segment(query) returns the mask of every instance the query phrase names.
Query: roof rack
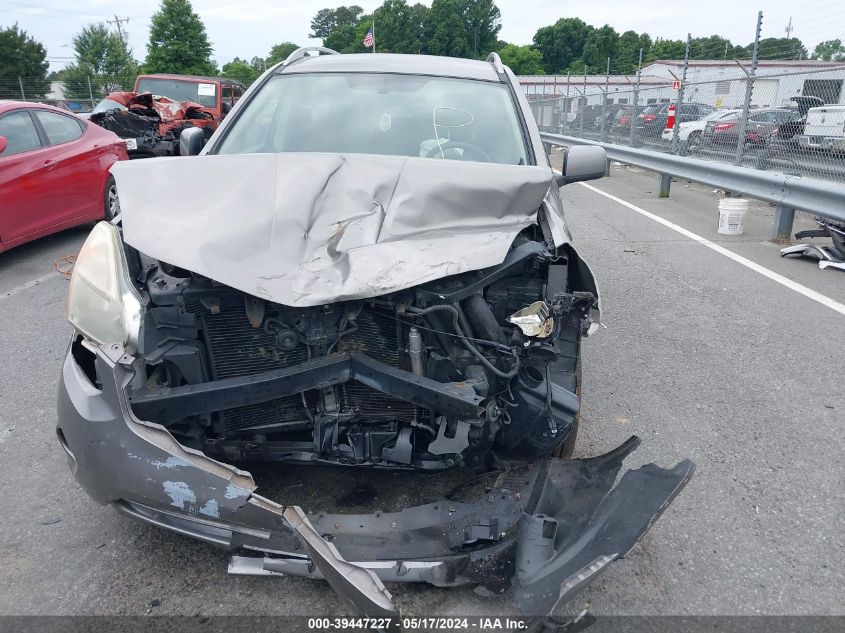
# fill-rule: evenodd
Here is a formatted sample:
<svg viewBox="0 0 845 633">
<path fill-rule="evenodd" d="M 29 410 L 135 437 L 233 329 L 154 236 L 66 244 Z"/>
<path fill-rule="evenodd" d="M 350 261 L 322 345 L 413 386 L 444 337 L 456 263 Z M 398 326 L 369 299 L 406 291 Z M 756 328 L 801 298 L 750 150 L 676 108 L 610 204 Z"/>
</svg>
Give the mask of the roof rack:
<svg viewBox="0 0 845 633">
<path fill-rule="evenodd" d="M 319 46 L 308 46 L 299 48 L 292 52 L 282 63 L 283 68 L 295 62 L 308 56 L 308 53 L 316 51 L 318 54 L 341 54 L 334 50 Z"/>
<path fill-rule="evenodd" d="M 501 75 L 505 75 L 504 66 L 500 57 L 497 52 L 491 52 L 486 59 L 487 62 L 492 64 L 497 74 Z"/>
</svg>

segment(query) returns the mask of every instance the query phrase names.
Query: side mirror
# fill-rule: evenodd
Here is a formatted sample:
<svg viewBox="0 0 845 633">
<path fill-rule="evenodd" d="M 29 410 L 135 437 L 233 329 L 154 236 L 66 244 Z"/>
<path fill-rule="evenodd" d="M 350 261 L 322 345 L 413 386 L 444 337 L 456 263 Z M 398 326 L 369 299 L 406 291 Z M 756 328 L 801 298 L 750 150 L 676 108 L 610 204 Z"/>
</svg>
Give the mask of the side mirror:
<svg viewBox="0 0 845 633">
<path fill-rule="evenodd" d="M 559 187 L 574 182 L 586 181 L 601 178 L 607 173 L 607 156 L 604 148 L 596 146 L 576 146 L 568 149 L 564 155 L 561 175 L 556 178 Z"/>
<path fill-rule="evenodd" d="M 6 149 L 8 145 L 8 141 L 7 137 L 3 136 L 0 136 L 0 154 L 2 154 Z"/>
<path fill-rule="evenodd" d="M 198 155 L 205 145 L 205 138 L 204 129 L 197 127 L 190 127 L 182 131 L 180 135 L 180 155 L 185 156 L 194 156 Z"/>
</svg>

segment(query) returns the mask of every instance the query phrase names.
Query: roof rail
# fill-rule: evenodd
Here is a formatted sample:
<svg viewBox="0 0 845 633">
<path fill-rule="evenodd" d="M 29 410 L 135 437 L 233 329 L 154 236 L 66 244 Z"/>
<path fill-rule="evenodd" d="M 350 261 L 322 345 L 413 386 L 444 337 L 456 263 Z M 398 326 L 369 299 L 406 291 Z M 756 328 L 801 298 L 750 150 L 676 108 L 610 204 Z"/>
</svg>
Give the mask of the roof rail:
<svg viewBox="0 0 845 633">
<path fill-rule="evenodd" d="M 501 75 L 505 75 L 504 66 L 500 57 L 497 52 L 491 52 L 486 59 L 487 62 L 492 64 L 497 74 Z"/>
<path fill-rule="evenodd" d="M 308 46 L 299 48 L 294 51 L 286 58 L 282 64 L 283 67 L 293 63 L 308 56 L 308 53 L 315 51 L 319 54 L 340 54 L 336 51 L 325 47 L 317 46 Z"/>
</svg>

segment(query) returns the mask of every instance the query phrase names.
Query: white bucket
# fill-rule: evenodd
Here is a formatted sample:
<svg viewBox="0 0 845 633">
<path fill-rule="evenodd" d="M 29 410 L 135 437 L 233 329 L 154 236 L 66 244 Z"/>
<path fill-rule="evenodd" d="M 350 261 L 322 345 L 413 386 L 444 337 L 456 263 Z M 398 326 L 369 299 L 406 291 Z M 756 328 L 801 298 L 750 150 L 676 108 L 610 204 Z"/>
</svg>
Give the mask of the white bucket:
<svg viewBox="0 0 845 633">
<path fill-rule="evenodd" d="M 743 234 L 743 225 L 744 217 L 748 209 L 748 200 L 739 198 L 724 198 L 719 201 L 719 214 L 718 233 L 728 235 L 739 235 Z"/>
</svg>

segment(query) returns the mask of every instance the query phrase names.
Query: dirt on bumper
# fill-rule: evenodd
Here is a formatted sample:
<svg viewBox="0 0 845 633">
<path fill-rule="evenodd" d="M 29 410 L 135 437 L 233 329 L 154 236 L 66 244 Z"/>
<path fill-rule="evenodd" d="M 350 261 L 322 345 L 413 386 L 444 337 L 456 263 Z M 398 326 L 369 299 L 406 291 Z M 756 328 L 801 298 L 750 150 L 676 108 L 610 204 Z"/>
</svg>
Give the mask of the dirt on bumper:
<svg viewBox="0 0 845 633">
<path fill-rule="evenodd" d="M 130 411 L 124 392 L 132 373 L 100 356 L 96 356 L 96 375 L 106 378 L 98 389 L 69 352 L 64 364 L 58 402 L 58 434 L 75 477 L 93 498 L 135 518 L 236 551 L 229 568 L 232 573 L 284 574 L 326 579 L 353 610 L 374 616 L 399 612 L 382 582 L 425 582 L 440 586 L 475 584 L 512 599 L 521 612 L 531 617 L 554 614 L 610 564 L 629 552 L 691 478 L 695 466 L 686 459 L 669 470 L 650 464 L 626 472 L 614 487 L 624 459 L 640 444 L 635 436 L 610 452 L 594 458 L 569 460 L 547 459 L 525 467 L 508 469 L 492 478 L 482 494 L 468 499 L 455 496 L 397 511 L 368 514 L 305 513 L 298 507 L 260 497 L 251 474 L 182 446 L 161 426 L 140 421 Z"/>
</svg>

